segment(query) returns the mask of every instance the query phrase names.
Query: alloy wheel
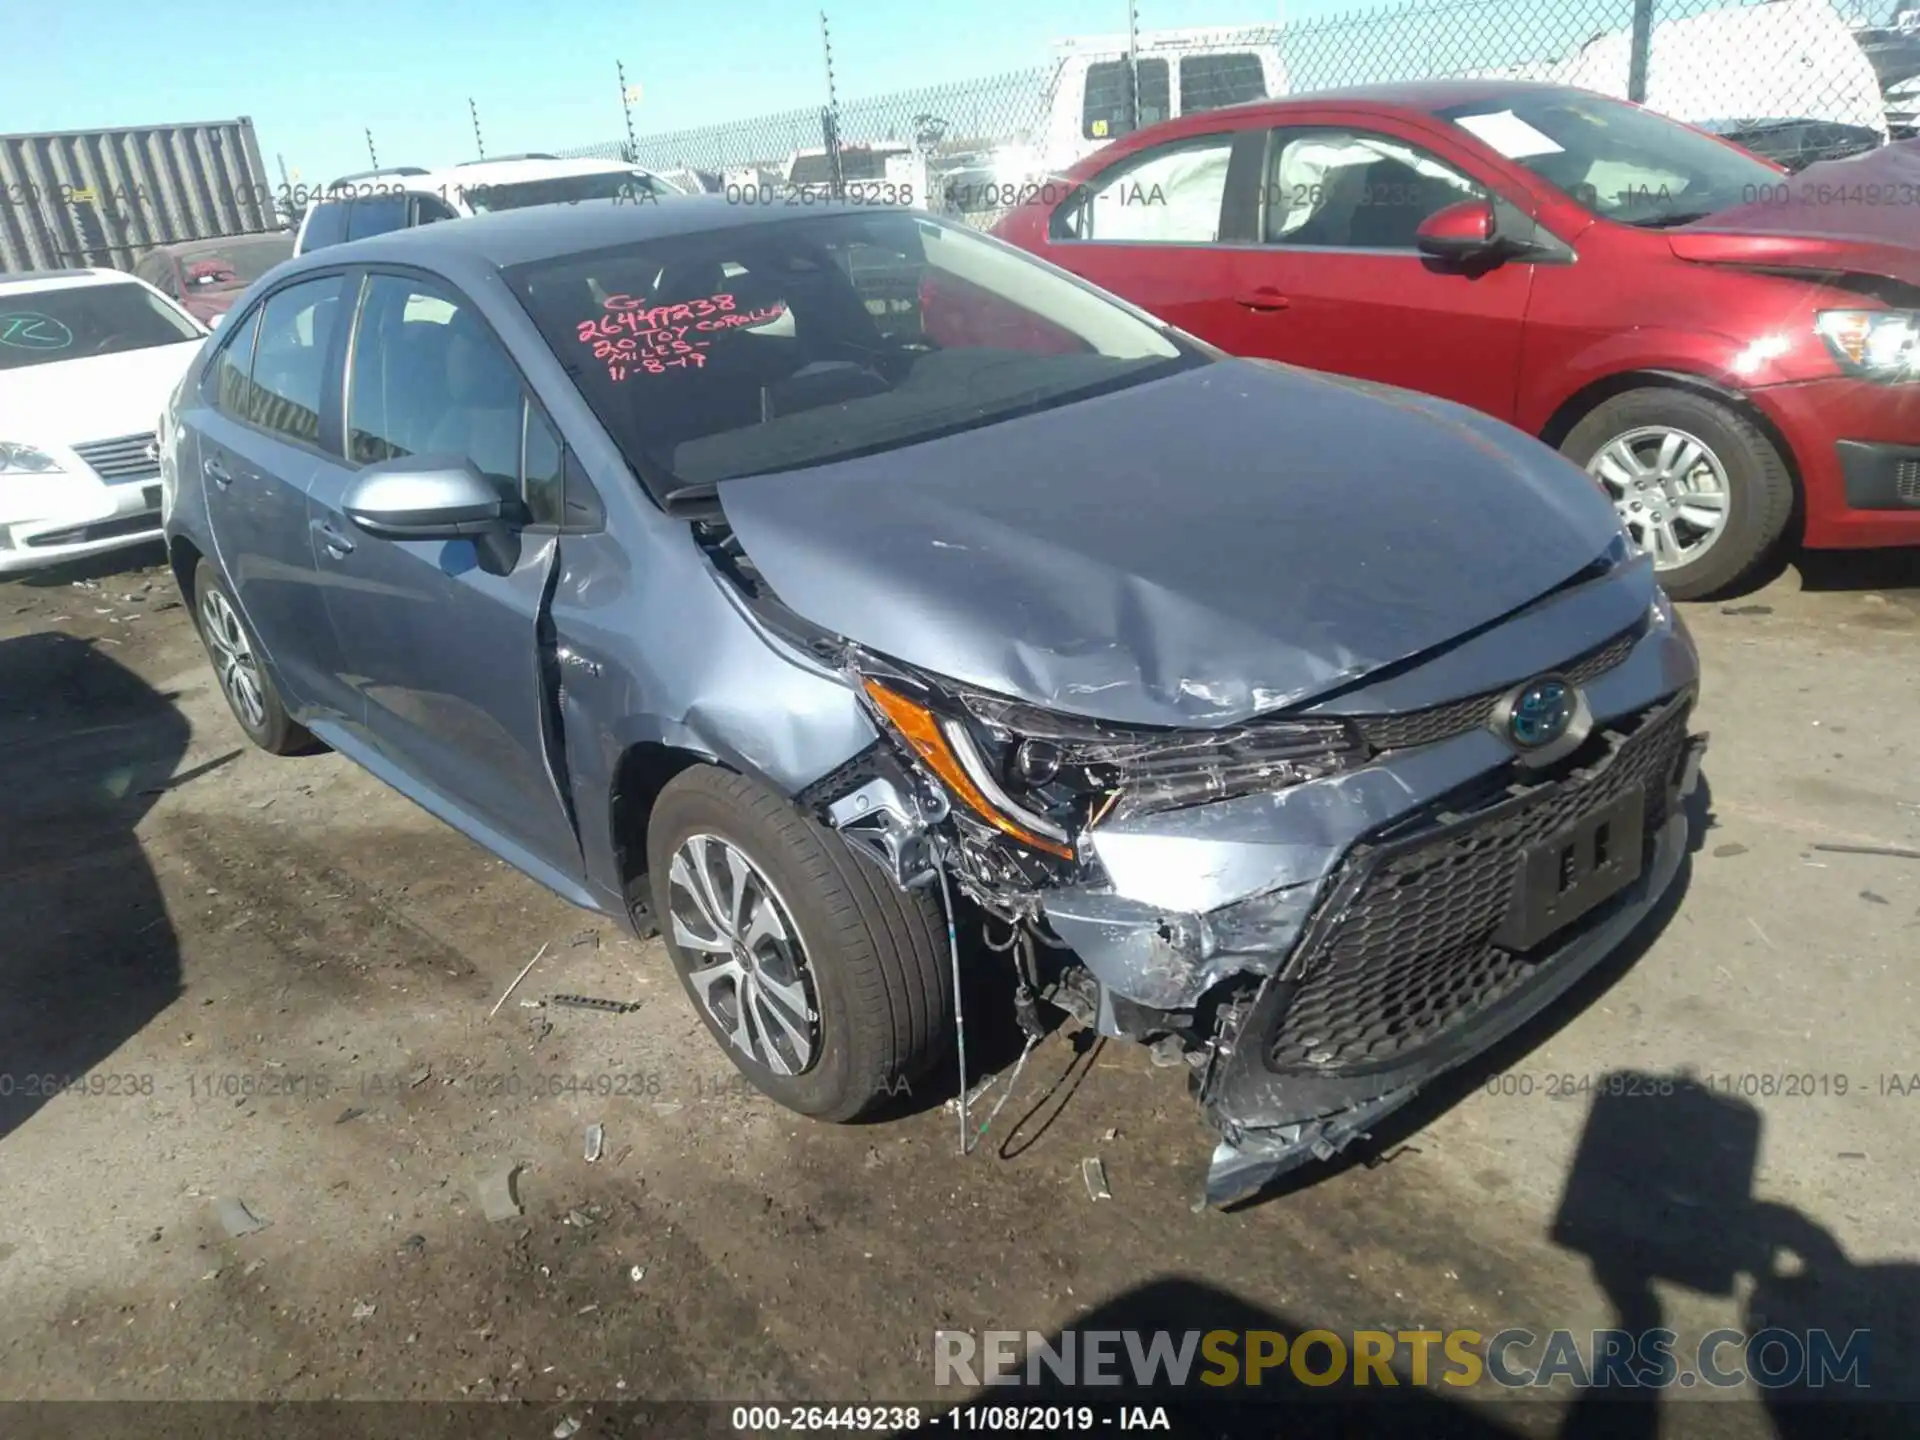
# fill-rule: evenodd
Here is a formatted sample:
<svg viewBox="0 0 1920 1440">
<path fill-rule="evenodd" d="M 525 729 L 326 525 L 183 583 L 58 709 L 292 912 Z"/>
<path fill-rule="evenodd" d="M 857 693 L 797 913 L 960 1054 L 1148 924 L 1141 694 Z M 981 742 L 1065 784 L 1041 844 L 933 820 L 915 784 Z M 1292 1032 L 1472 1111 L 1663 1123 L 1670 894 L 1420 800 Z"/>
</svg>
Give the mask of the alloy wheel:
<svg viewBox="0 0 1920 1440">
<path fill-rule="evenodd" d="M 1725 533 L 1732 506 L 1732 491 L 1725 468 L 1709 446 L 1692 434 L 1669 426 L 1654 425 L 1628 430 L 1602 445 L 1586 469 L 1603 486 L 1637 548 L 1652 557 L 1657 571 L 1671 571 L 1700 559 Z"/>
<path fill-rule="evenodd" d="M 267 715 L 262 678 L 246 632 L 232 604 L 219 589 L 208 589 L 200 603 L 201 628 L 211 652 L 219 683 L 236 712 L 250 729 L 258 730 L 265 726 Z"/>
<path fill-rule="evenodd" d="M 670 931 L 686 962 L 688 982 L 720 1032 L 743 1057 L 781 1076 L 799 1075 L 812 1065 L 820 1050 L 819 1007 L 804 946 L 790 914 L 773 884 L 736 845 L 718 836 L 702 833 L 685 839 L 671 859 L 668 878 Z"/>
</svg>

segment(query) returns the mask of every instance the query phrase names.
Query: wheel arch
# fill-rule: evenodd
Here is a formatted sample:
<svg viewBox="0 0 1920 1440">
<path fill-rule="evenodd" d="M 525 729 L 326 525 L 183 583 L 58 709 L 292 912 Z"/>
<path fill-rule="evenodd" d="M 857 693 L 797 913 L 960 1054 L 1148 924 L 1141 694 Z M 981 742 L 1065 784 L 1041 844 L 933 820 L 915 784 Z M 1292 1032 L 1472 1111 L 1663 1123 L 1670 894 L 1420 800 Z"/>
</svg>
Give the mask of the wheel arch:
<svg viewBox="0 0 1920 1440">
<path fill-rule="evenodd" d="M 647 740 L 631 743 L 620 753 L 613 766 L 609 796 L 609 838 L 621 881 L 627 885 L 647 873 L 647 836 L 650 819 L 662 791 L 673 778 L 696 765 L 712 765 L 729 770 L 735 769 L 708 752 L 658 741 Z"/>
<path fill-rule="evenodd" d="M 192 614 L 197 600 L 194 583 L 198 566 L 204 557 L 203 552 L 188 538 L 176 535 L 168 541 L 168 563 L 187 610 Z"/>
<path fill-rule="evenodd" d="M 1590 382 L 1560 403 L 1540 432 L 1539 439 L 1557 450 L 1580 421 L 1606 401 L 1626 392 L 1643 389 L 1670 389 L 1690 393 L 1725 405 L 1757 428 L 1780 455 L 1793 485 L 1794 499 L 1787 532 L 1789 538 L 1797 539 L 1802 531 L 1805 488 L 1798 461 L 1785 435 L 1746 394 L 1707 377 L 1689 372 L 1659 368 L 1645 368 L 1616 372 Z"/>
</svg>

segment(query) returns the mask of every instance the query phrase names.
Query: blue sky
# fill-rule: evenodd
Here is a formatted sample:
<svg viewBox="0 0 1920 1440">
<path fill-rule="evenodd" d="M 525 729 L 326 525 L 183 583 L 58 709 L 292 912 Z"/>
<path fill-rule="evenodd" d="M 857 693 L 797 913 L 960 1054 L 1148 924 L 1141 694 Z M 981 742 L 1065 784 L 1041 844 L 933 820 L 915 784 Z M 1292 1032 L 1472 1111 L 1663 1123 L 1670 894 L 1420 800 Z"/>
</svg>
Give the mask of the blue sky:
<svg viewBox="0 0 1920 1440">
<path fill-rule="evenodd" d="M 670 6 L 626 0 L 570 0 L 557 6 L 514 0 L 93 0 L 89 4 L 36 6 L 32 25 L 10 24 L 5 129 L 34 131 L 253 117 L 271 180 L 278 185 L 276 153 L 309 184 L 368 164 L 363 129 L 372 129 L 381 163 L 445 163 L 475 156 L 467 98 L 476 100 L 488 153 L 551 149 L 619 138 L 624 133 L 615 60 L 645 89 L 634 116 L 637 132 L 664 131 L 822 103 L 823 86 L 817 0 L 742 0 Z M 1054 37 L 1125 29 L 1125 0 L 825 0 L 834 31 L 836 77 L 843 100 L 1041 64 Z M 1281 0 L 1138 0 L 1141 26 L 1271 24 L 1281 17 Z M 1378 0 L 1286 0 L 1289 20 L 1370 7 Z"/>
</svg>

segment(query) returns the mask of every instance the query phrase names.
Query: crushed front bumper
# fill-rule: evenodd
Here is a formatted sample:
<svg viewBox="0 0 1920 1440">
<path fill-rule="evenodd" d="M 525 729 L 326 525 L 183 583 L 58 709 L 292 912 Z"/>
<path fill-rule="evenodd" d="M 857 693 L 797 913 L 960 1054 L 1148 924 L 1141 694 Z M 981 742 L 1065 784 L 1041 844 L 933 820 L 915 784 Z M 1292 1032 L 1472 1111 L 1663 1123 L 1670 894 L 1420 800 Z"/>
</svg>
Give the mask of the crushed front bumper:
<svg viewBox="0 0 1920 1440">
<path fill-rule="evenodd" d="M 1252 1005 L 1218 1042 L 1215 1060 L 1200 1088 L 1203 1111 L 1223 1136 L 1209 1168 L 1205 1199 L 1216 1205 L 1242 1198 L 1309 1160 L 1330 1158 L 1439 1075 L 1495 1044 L 1553 1002 L 1624 941 L 1673 883 L 1688 848 L 1689 822 L 1684 802 L 1696 785 L 1706 737 L 1687 734 L 1693 696 L 1688 692 L 1646 712 L 1631 730 L 1612 730 L 1613 748 L 1598 761 L 1465 814 L 1447 814 L 1396 838 L 1357 845 L 1327 888 L 1287 962 L 1263 982 Z M 1524 952 L 1500 943 L 1518 905 L 1527 859 L 1598 816 L 1630 812 L 1643 826 L 1633 880 Z"/>
</svg>

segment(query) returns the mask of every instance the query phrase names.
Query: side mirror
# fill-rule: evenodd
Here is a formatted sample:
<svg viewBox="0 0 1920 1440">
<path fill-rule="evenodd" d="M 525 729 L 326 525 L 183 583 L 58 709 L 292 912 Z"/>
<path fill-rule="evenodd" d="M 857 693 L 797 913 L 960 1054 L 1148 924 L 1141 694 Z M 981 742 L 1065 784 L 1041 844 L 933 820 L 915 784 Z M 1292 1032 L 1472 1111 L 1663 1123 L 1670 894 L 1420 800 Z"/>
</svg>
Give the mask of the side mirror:
<svg viewBox="0 0 1920 1440">
<path fill-rule="evenodd" d="M 1494 209 L 1488 200 L 1472 199 L 1449 205 L 1428 216 L 1416 230 L 1416 246 L 1420 253 L 1431 258 L 1457 263 L 1496 258 L 1505 252 L 1505 246 L 1497 231 Z"/>
<path fill-rule="evenodd" d="M 342 509 L 354 525 L 373 537 L 396 540 L 449 540 L 487 535 L 512 517 L 513 508 L 496 483 L 481 476 L 463 456 L 428 455 L 405 457 L 377 464 L 364 470 L 347 495 Z"/>
</svg>

